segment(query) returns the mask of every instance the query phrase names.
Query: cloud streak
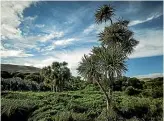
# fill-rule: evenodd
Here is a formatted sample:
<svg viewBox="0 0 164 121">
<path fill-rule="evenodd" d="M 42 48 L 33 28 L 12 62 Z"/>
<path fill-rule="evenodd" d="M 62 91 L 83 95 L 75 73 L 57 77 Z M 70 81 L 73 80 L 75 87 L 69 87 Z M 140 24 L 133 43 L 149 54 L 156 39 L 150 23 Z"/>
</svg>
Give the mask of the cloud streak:
<svg viewBox="0 0 164 121">
<path fill-rule="evenodd" d="M 32 54 L 28 54 L 26 53 L 22 50 L 1 50 L 0 54 L 1 52 L 1 55 L 2 58 L 13 57 L 29 57 L 34 55 Z"/>
<path fill-rule="evenodd" d="M 39 36 L 38 40 L 42 42 L 45 42 L 51 40 L 55 38 L 59 38 L 63 36 L 65 34 L 62 32 L 54 32 L 43 36 Z"/>
<path fill-rule="evenodd" d="M 143 23 L 154 19 L 157 18 L 163 14 L 154 14 L 153 16 L 146 18 L 148 19 L 142 20 L 134 20 L 129 23 L 129 26 L 132 26 Z"/>
<path fill-rule="evenodd" d="M 163 33 L 163 30 L 156 30 L 152 29 L 148 30 L 149 29 L 146 29 L 142 30 L 138 30 L 134 31 L 136 32 L 135 38 L 139 41 L 139 45 L 137 45 L 137 47 L 135 49 L 134 54 L 133 52 L 131 56 L 130 54 L 130 58 L 148 57 L 152 56 L 163 55 L 163 35 L 162 37 Z"/>
<path fill-rule="evenodd" d="M 68 38 L 70 39 L 66 39 L 54 41 L 53 45 L 54 44 L 56 46 L 64 46 L 74 43 L 72 42 L 79 40 L 75 38 Z"/>
</svg>

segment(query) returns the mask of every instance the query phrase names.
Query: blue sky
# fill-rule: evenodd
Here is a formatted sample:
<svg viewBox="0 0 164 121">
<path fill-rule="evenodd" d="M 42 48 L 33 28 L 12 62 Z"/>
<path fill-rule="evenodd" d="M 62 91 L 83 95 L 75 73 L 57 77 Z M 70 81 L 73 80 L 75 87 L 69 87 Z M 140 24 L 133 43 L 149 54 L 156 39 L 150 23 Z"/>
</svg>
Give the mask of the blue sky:
<svg viewBox="0 0 164 121">
<path fill-rule="evenodd" d="M 134 2 L 126 1 L 117 2 L 119 1 L 111 2 L 106 1 L 104 2 L 99 1 L 93 2 L 80 1 L 76 2 L 64 2 L 52 1 L 50 2 L 42 1 L 35 2 L 29 1 L 23 2 L 2 2 L 1 7 L 2 14 L 1 15 L 1 63 L 8 63 L 13 64 L 26 65 L 38 67 L 43 67 L 49 65 L 54 61 L 68 61 L 68 67 L 72 70 L 73 75 L 77 75 L 76 69 L 81 58 L 85 54 L 89 53 L 93 46 L 98 46 L 99 44 L 97 35 L 104 29 L 105 23 L 98 25 L 95 22 L 94 13 L 98 7 L 104 4 L 110 4 L 115 7 L 115 12 L 116 16 L 113 18 L 123 17 L 123 18 L 131 21 L 129 27 L 134 33 L 134 37 L 141 43 L 135 48 L 135 52 L 131 56 L 127 63 L 128 67 L 128 71 L 125 75 L 130 76 L 153 75 L 162 73 L 163 61 L 163 2 L 146 2 L 136 1 Z"/>
</svg>

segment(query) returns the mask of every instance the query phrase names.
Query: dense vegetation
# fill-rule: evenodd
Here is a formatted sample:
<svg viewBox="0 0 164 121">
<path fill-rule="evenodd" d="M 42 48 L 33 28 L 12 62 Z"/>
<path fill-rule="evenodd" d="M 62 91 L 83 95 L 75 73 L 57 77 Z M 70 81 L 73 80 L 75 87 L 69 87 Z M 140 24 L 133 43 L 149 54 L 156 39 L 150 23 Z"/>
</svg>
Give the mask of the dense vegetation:
<svg viewBox="0 0 164 121">
<path fill-rule="evenodd" d="M 76 91 L 52 92 L 21 92 L 3 91 L 2 94 L 1 105 L 2 113 L 1 111 L 2 120 L 7 121 L 27 121 L 25 120 L 34 121 L 42 120 L 49 121 L 95 121 L 105 121 L 106 119 L 105 98 L 99 89 L 96 85 L 86 83 L 83 89 Z M 162 88 L 163 78 L 158 78 L 145 82 L 141 82 L 136 79 L 136 82 L 131 82 L 135 78 L 128 80 L 124 81 L 120 80 L 120 82 L 116 83 L 114 87 L 115 89 L 113 96 L 113 100 L 114 104 L 115 112 L 113 112 L 112 117 L 116 120 L 123 119 L 129 121 L 139 121 L 143 120 L 148 121 L 152 120 L 153 121 L 162 121 L 162 95 L 159 95 L 159 93 L 162 94 Z M 132 86 L 132 90 L 128 88 Z M 117 87 L 122 87 L 120 92 L 120 88 Z M 133 90 L 140 90 L 136 91 Z M 75 84 L 78 85 L 78 83 Z"/>
<path fill-rule="evenodd" d="M 1 83 L 1 87 L 4 91 L 1 92 L 2 97 L 1 102 L 1 117 L 3 121 L 40 121 L 101 121 L 106 121 L 106 111 L 105 98 L 103 94 L 96 83 L 92 84 L 92 82 L 87 82 L 83 80 L 78 77 L 74 77 L 70 78 L 71 82 L 63 92 L 52 92 L 50 88 L 46 87 L 43 88 L 44 83 L 41 82 L 39 85 L 36 81 L 25 80 L 17 77 L 13 77 L 15 78 L 3 79 Z M 145 82 L 134 78 L 123 77 L 115 82 L 113 86 L 113 99 L 114 110 L 111 115 L 113 119 L 117 121 L 121 120 L 130 121 L 162 121 L 162 113 L 163 91 L 163 86 L 162 88 L 163 81 L 162 77 L 151 79 Z M 10 80 L 13 82 L 10 88 Z M 36 84 L 36 86 L 30 86 L 30 84 Z M 27 90 L 33 90 L 28 92 Z"/>
<path fill-rule="evenodd" d="M 51 66 L 48 66 L 41 69 L 39 73 L 26 73 L 16 72 L 12 73 L 4 71 L 1 71 L 1 90 L 20 91 L 54 91 L 59 92 L 69 90 L 78 90 L 84 88 L 84 86 L 86 82 L 82 80 L 80 76 L 75 77 L 71 75 L 70 70 L 67 66 L 67 63 L 65 62 L 60 63 L 58 62 L 53 62 Z"/>
<path fill-rule="evenodd" d="M 1 71 L 1 83 L 2 97 L 1 116 L 3 121 L 162 121 L 163 84 L 163 77 L 147 80 L 149 81 L 142 81 L 136 78 L 124 77 L 123 73 L 128 70 L 126 63 L 127 59 L 139 42 L 133 38 L 133 32 L 128 27 L 129 21 L 125 20 L 116 20 L 113 23 L 114 9 L 109 5 L 104 5 L 98 9 L 95 14 L 95 19 L 98 24 L 105 22 L 110 21 L 109 25 L 105 27 L 104 31 L 99 34 L 99 41 L 101 42 L 100 46 L 93 48 L 89 55 L 84 55 L 77 69 L 79 73 L 82 77 L 73 77 L 66 62 L 53 62 L 52 65 L 42 68 L 39 72 L 31 73 Z"/>
</svg>

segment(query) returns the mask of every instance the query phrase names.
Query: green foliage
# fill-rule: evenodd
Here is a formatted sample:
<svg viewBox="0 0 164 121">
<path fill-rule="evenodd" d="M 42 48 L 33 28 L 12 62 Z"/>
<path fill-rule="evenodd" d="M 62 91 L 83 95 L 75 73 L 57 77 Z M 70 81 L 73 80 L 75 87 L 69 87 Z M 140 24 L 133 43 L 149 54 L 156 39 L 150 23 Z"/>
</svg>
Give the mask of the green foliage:
<svg viewBox="0 0 164 121">
<path fill-rule="evenodd" d="M 135 116 L 138 118 L 144 118 L 146 120 L 151 120 L 153 118 L 160 116 L 162 119 L 162 99 L 157 100 L 159 99 L 143 98 L 130 96 L 126 96 L 122 95 L 124 96 L 120 96 L 115 99 L 115 109 L 119 115 L 120 115 L 125 118 L 131 118 Z M 157 112 L 158 110 L 158 114 Z"/>
<path fill-rule="evenodd" d="M 117 80 L 113 83 L 113 91 L 122 91 L 122 89 L 123 83 L 121 79 Z"/>
<path fill-rule="evenodd" d="M 99 91 L 100 90 L 98 86 L 94 84 L 89 84 L 83 89 L 87 92 L 92 91 Z"/>
<path fill-rule="evenodd" d="M 1 90 L 13 90 L 14 91 L 18 90 L 22 90 L 29 91 L 27 90 L 31 91 L 30 90 L 34 91 L 38 91 L 39 90 L 39 86 L 38 83 L 37 83 L 33 81 L 30 82 L 26 80 L 22 80 L 21 78 L 15 77 L 16 78 L 12 78 L 4 79 L 2 77 L 1 82 Z"/>
<path fill-rule="evenodd" d="M 163 91 L 163 78 L 159 78 L 153 79 L 147 82 L 143 82 L 136 78 L 121 77 L 122 73 L 127 70 L 126 63 L 125 63 L 129 56 L 134 50 L 134 48 L 139 42 L 133 38 L 133 32 L 128 27 L 129 21 L 125 20 L 119 20 L 113 24 L 112 19 L 114 13 L 114 9 L 109 5 L 104 5 L 96 11 L 95 15 L 97 24 L 110 20 L 112 25 L 104 27 L 104 31 L 99 34 L 99 40 L 101 43 L 99 47 L 93 47 L 92 52 L 88 55 L 84 55 L 77 70 L 87 81 L 82 80 L 80 77 L 72 77 L 66 62 L 53 62 L 51 66 L 44 67 L 40 73 L 27 74 L 18 72 L 10 73 L 3 71 L 2 76 L 1 89 L 5 92 L 2 92 L 2 107 L 1 105 L 2 112 L 1 114 L 2 120 L 9 121 L 81 121 L 107 121 L 105 120 L 116 121 L 122 120 L 129 121 L 137 121 L 141 120 L 150 121 L 162 121 L 162 111 L 163 113 L 162 105 L 163 97 L 162 99 Z M 48 91 L 50 89 L 57 92 L 31 92 L 34 91 Z M 106 105 L 104 104 L 105 101 L 108 102 L 106 111 L 104 109 Z M 30 91 L 28 92 L 16 92 L 19 91 Z M 98 87 L 98 85 L 103 92 L 103 94 Z M 108 94 L 107 90 L 111 90 Z"/>
<path fill-rule="evenodd" d="M 57 92 L 17 92 L 13 92 L 11 91 L 2 93 L 2 102 L 1 100 L 2 108 L 2 120 L 5 119 L 7 121 L 12 118 L 18 121 L 20 120 L 13 117 L 22 113 L 21 121 L 27 120 L 30 121 L 73 121 L 106 121 L 107 117 L 106 115 L 107 113 L 105 107 L 106 105 L 104 104 L 105 98 L 101 92 L 97 90 L 96 86 L 92 85 L 88 85 L 85 89 L 77 91 Z M 162 121 L 162 104 L 163 98 L 158 98 L 154 99 L 149 97 L 148 98 L 144 97 L 130 96 L 123 94 L 125 93 L 120 91 L 113 93 L 113 102 L 114 108 L 109 114 L 111 121 L 118 120 L 130 120 L 134 119 L 139 121 L 142 119 L 147 120 Z"/>
<path fill-rule="evenodd" d="M 115 87 L 115 86 L 119 88 L 116 88 L 117 89 L 114 88 L 116 91 L 122 91 L 120 90 L 124 91 L 126 90 L 126 88 L 130 86 L 136 89 L 143 89 L 144 83 L 144 82 L 139 80 L 139 79 L 132 77 L 133 78 L 122 76 L 124 77 L 122 77 L 114 83 L 114 86 Z"/>
<path fill-rule="evenodd" d="M 30 74 L 26 76 L 25 75 L 25 80 L 34 81 L 38 83 L 44 82 L 43 81 L 44 78 L 39 74 L 41 73 L 32 73 Z"/>
<path fill-rule="evenodd" d="M 145 82 L 144 85 L 144 89 L 142 93 L 142 95 L 148 97 L 159 98 L 163 97 L 163 77 L 157 77 L 159 78 L 155 78 Z"/>
<path fill-rule="evenodd" d="M 15 72 L 14 74 L 13 72 L 13 77 L 18 77 L 22 79 L 24 79 L 26 75 L 23 73 L 19 72 Z"/>
<path fill-rule="evenodd" d="M 6 71 L 1 71 L 1 78 L 5 78 L 4 79 L 8 78 L 12 78 L 13 77 L 12 74 Z"/>
<path fill-rule="evenodd" d="M 52 120 L 57 119 L 58 117 L 62 119 L 65 112 L 71 112 L 71 115 L 75 121 L 79 120 L 83 121 L 91 119 L 91 117 L 94 118 L 101 112 L 101 106 L 103 106 L 103 100 L 101 100 L 102 95 L 100 94 L 95 93 L 94 91 L 90 91 L 89 95 L 86 90 L 82 90 L 84 91 L 75 91 L 59 93 L 45 92 L 20 92 L 9 92 L 1 95 L 5 98 L 5 100 L 15 100 L 13 103 L 14 104 L 18 103 L 18 101 L 32 101 L 32 102 L 37 108 L 33 111 L 31 111 L 31 113 L 29 116 L 28 120 L 34 121 L 51 119 Z M 3 100 L 2 104 L 8 106 L 9 102 L 6 101 L 5 103 Z M 21 102 L 25 105 L 28 103 L 26 103 Z M 38 103 L 33 103 L 33 102 L 37 102 Z"/>
<path fill-rule="evenodd" d="M 145 88 L 149 89 L 147 88 L 151 89 L 157 88 L 161 87 L 159 88 L 163 87 L 162 83 L 163 85 L 163 77 L 157 77 L 159 78 L 150 79 L 150 80 L 145 82 L 144 88 Z"/>
<path fill-rule="evenodd" d="M 66 81 L 70 81 L 69 80 L 71 76 L 71 74 L 66 62 L 58 63 L 60 62 L 53 62 L 51 66 L 44 67 L 41 71 L 41 74 L 44 78 L 44 82 L 51 87 L 52 90 L 57 92 L 59 91 L 63 91 L 63 89 L 65 86 Z"/>
<path fill-rule="evenodd" d="M 25 121 L 29 118 L 28 117 L 31 113 L 33 111 L 37 108 L 35 104 L 37 102 L 35 102 L 31 100 L 23 100 L 7 99 L 3 99 L 2 97 L 1 102 L 1 118 L 5 121 L 16 121 L 14 120 L 21 121 Z"/>
<path fill-rule="evenodd" d="M 88 82 L 81 79 L 81 77 L 77 76 L 78 77 L 71 76 L 70 80 L 66 82 L 65 89 L 63 90 L 72 90 L 70 91 L 80 90 L 84 89 L 89 83 Z"/>
<path fill-rule="evenodd" d="M 131 86 L 130 86 L 126 88 L 125 93 L 129 95 L 136 95 L 140 93 L 142 91 Z"/>
<path fill-rule="evenodd" d="M 132 77 L 134 78 L 129 78 L 128 81 L 128 86 L 131 86 L 138 89 L 142 89 L 143 88 L 142 83 L 139 79 Z"/>
<path fill-rule="evenodd" d="M 104 5 L 98 9 L 95 14 L 95 19 L 97 23 L 100 23 L 105 22 L 109 20 L 110 20 L 112 24 L 112 19 L 110 18 L 114 15 L 114 11 L 113 7 L 112 7 L 109 5 Z"/>
</svg>

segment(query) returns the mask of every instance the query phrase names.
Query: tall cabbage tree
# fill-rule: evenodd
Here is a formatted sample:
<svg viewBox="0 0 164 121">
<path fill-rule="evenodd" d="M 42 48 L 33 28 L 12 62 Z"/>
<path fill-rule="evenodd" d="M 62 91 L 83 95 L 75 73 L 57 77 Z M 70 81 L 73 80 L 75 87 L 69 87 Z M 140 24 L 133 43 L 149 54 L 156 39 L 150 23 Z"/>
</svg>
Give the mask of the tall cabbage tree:
<svg viewBox="0 0 164 121">
<path fill-rule="evenodd" d="M 113 23 L 112 18 L 114 14 L 114 9 L 109 5 L 103 5 L 103 6 L 99 8 L 96 12 L 95 17 L 97 23 L 101 23 L 110 20 L 112 25 L 105 27 L 104 31 L 99 34 L 99 40 L 101 43 L 100 47 L 94 47 L 91 54 L 87 56 L 85 54 L 81 61 L 77 70 L 83 77 L 87 79 L 96 81 L 102 90 L 106 98 L 107 104 L 107 109 L 109 112 L 109 107 L 112 107 L 112 102 L 111 104 L 112 98 L 112 87 L 113 83 L 117 78 L 121 77 L 123 72 L 127 71 L 126 64 L 126 59 L 127 61 L 129 55 L 133 52 L 135 47 L 138 43 L 138 41 L 133 38 L 133 33 L 128 27 L 129 21 L 125 20 L 120 20 L 117 22 Z M 107 91 L 109 88 L 109 94 Z"/>
</svg>

